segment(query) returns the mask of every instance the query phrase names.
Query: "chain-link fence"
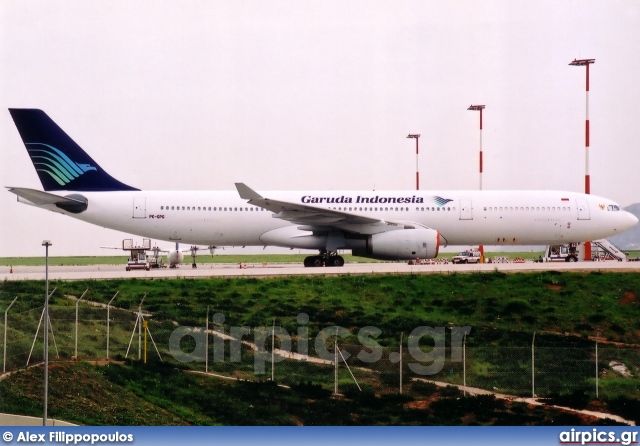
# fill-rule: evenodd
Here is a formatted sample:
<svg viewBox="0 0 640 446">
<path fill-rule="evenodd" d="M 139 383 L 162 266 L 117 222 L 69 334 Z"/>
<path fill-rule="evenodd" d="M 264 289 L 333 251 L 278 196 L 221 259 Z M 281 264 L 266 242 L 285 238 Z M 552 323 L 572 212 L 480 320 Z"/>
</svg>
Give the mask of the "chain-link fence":
<svg viewBox="0 0 640 446">
<path fill-rule="evenodd" d="M 476 345 L 465 336 L 453 336 L 450 330 L 422 328 L 404 336 L 399 343 L 402 347 L 389 348 L 378 344 L 375 330 L 353 341 L 354 336 L 345 328 L 328 327 L 311 336 L 307 325 L 301 324 L 292 335 L 275 321 L 271 327 L 235 327 L 223 324 L 214 315 L 208 318 L 206 311 L 183 324 L 164 316 L 82 302 L 75 306 L 50 306 L 50 360 L 121 360 L 125 358 L 176 363 L 188 369 L 244 380 L 274 380 L 287 386 L 314 385 L 334 392 L 417 393 L 423 394 L 431 389 L 433 381 L 461 386 L 467 391 L 477 388 L 510 395 L 547 397 L 580 393 L 590 397 L 607 397 L 607 392 L 622 392 L 633 398 L 640 398 L 640 347 L 617 346 L 602 342 L 581 342 L 587 346 L 561 347 L 547 345 L 534 337 L 524 346 Z M 44 309 L 36 308 L 23 311 L 9 311 L 2 322 L 3 372 L 13 371 L 43 360 Z"/>
</svg>

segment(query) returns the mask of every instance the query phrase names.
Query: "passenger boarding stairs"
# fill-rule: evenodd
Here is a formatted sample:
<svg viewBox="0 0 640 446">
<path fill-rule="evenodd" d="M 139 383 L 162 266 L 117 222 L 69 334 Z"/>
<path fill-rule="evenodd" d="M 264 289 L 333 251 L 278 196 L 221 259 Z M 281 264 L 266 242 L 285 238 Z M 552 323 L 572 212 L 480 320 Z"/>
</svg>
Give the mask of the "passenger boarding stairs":
<svg viewBox="0 0 640 446">
<path fill-rule="evenodd" d="M 627 255 L 612 244 L 608 239 L 603 239 L 592 241 L 592 245 L 598 249 L 593 251 L 593 260 L 608 260 L 612 259 L 620 261 L 627 261 Z"/>
</svg>

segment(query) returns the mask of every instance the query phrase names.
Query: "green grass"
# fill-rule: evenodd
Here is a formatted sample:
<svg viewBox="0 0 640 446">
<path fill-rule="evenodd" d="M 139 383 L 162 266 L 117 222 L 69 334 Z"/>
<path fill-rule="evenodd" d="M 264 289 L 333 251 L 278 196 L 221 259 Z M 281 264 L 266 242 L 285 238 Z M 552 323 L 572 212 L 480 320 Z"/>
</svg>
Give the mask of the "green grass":
<svg viewBox="0 0 640 446">
<path fill-rule="evenodd" d="M 542 272 L 506 274 L 495 271 L 485 273 L 412 275 L 298 276 L 274 278 L 128 279 L 97 281 L 52 281 L 51 288 L 59 287 L 52 298 L 52 315 L 60 348 L 68 359 L 73 348 L 74 302 L 67 296 L 79 296 L 89 287 L 85 300 L 106 303 L 119 291 L 113 305 L 126 310 L 136 310 L 143 295 L 147 295 L 143 308 L 154 315 L 150 318 L 151 330 L 157 342 L 164 345 L 175 325 L 203 326 L 207 308 L 225 315 L 225 331 L 231 326 L 270 327 L 273 319 L 292 335 L 300 328 L 296 318 L 299 313 L 309 314 L 309 335 L 312 340 L 320 330 L 334 325 L 348 328 L 352 335 L 342 341 L 346 350 L 357 344 L 356 334 L 363 326 L 374 326 L 382 330 L 377 343 L 388 349 L 397 349 L 400 332 L 407 335 L 418 326 L 471 326 L 471 332 L 467 340 L 468 363 L 467 378 L 470 385 L 524 395 L 530 390 L 530 350 L 532 335 L 535 330 L 537 358 L 547 368 L 536 377 L 538 393 L 582 405 L 594 396 L 594 336 L 599 333 L 600 345 L 601 397 L 622 413 L 640 400 L 640 387 L 637 336 L 640 331 L 640 275 L 631 273 Z M 30 345 L 40 312 L 44 285 L 42 281 L 5 281 L 0 284 L 0 311 L 14 298 L 20 296 L 10 313 L 9 339 L 16 339 L 22 330 L 28 334 L 23 350 Z M 80 302 L 80 357 L 103 357 L 104 311 Z M 332 373 L 310 364 L 294 362 L 276 367 L 277 381 L 292 385 L 311 379 L 315 385 L 331 389 Z M 356 374 L 370 392 L 397 381 L 397 370 L 390 363 L 362 364 L 354 360 L 351 365 L 374 368 L 380 375 L 356 370 Z M 131 313 L 112 312 L 112 338 L 112 352 L 126 348 L 133 328 Z M 253 352 L 244 348 L 242 364 L 211 363 L 210 370 L 251 380 L 264 378 L 252 374 Z M 448 362 L 436 379 L 456 383 L 462 380 L 461 365 Z M 189 423 L 235 423 L 228 419 L 199 419 L 185 407 L 178 418 Z M 608 366 L 610 360 L 622 361 L 633 374 L 633 378 L 623 378 Z M 349 375 L 343 369 L 340 386 L 353 390 Z M 607 345 L 605 341 L 631 343 L 633 348 Z M 164 407 L 169 404 L 158 395 L 151 403 Z M 251 418 L 256 423 L 266 422 L 267 418 Z M 288 424 L 289 419 L 269 422 Z"/>
<path fill-rule="evenodd" d="M 262 278 L 144 279 L 51 281 L 50 288 L 58 287 L 53 299 L 54 303 L 68 302 L 64 295 L 80 296 L 88 287 L 87 300 L 106 303 L 119 291 L 114 305 L 127 309 L 137 308 L 141 297 L 147 293 L 144 309 L 181 321 L 201 320 L 208 305 L 212 313 L 224 313 L 228 326 L 269 326 L 274 316 L 289 332 L 297 329 L 296 317 L 300 312 L 309 314 L 311 333 L 327 326 L 360 327 L 372 325 L 381 329 L 390 343 L 395 342 L 395 333 L 408 332 L 419 326 L 473 326 L 476 332 L 498 330 L 529 335 L 535 330 L 557 333 L 569 332 L 581 336 L 593 336 L 599 330 L 601 338 L 621 342 L 635 343 L 640 329 L 640 306 L 636 298 L 640 295 L 640 275 L 628 273 L 567 273 L 549 272 L 504 274 L 496 271 L 487 273 L 408 275 L 295 276 L 280 278 Z M 38 303 L 43 289 L 42 281 L 4 281 L 0 287 L 0 309 L 16 295 L 25 295 L 15 305 L 28 305 L 31 299 Z M 629 296 L 636 296 L 630 303 L 624 303 Z"/>
<path fill-rule="evenodd" d="M 301 263 L 308 254 L 273 254 L 235 255 L 217 254 L 213 256 L 206 253 L 202 253 L 197 256 L 197 262 L 202 264 L 241 263 L 260 263 L 264 262 L 273 263 Z M 124 264 L 128 261 L 128 256 L 84 256 L 62 257 L 49 256 L 49 264 L 53 266 L 72 265 L 81 265 Z M 2 257 L 0 261 L 0 266 L 43 266 L 45 262 L 45 257 Z M 506 256 L 513 259 L 519 257 L 529 259 L 537 258 L 540 253 L 536 252 L 514 252 L 510 253 L 486 253 L 487 257 Z M 342 254 L 346 262 L 366 263 L 379 261 L 373 259 L 354 256 L 350 254 Z M 442 253 L 439 258 L 451 259 L 457 253 Z M 189 265 L 193 260 L 189 254 L 185 253 L 184 264 Z"/>
<path fill-rule="evenodd" d="M 260 263 L 264 262 L 273 263 L 301 263 L 307 255 L 298 254 L 238 255 L 212 255 L 200 253 L 197 257 L 197 263 L 202 264 L 207 264 L 250 263 Z M 49 256 L 49 265 L 53 266 L 76 265 L 104 265 L 102 264 L 117 265 L 124 264 L 128 261 L 128 256 L 99 256 L 53 257 Z M 5 257 L 0 259 L 0 266 L 45 266 L 45 257 Z M 349 254 L 342 255 L 347 262 L 377 262 L 377 260 L 353 256 Z M 185 252 L 183 265 L 190 265 L 192 261 L 192 257 Z M 166 257 L 164 259 L 166 263 Z"/>
<path fill-rule="evenodd" d="M 197 256 L 197 263 L 201 264 L 256 263 L 266 262 L 271 263 L 301 263 L 308 254 L 264 254 L 236 255 L 216 254 L 212 256 L 206 253 L 202 253 Z M 49 264 L 53 266 L 74 265 L 81 265 L 126 264 L 128 256 L 77 256 L 63 257 L 49 256 Z M 0 257 L 0 266 L 45 266 L 45 257 Z M 543 251 L 523 251 L 521 252 L 485 252 L 485 258 L 490 259 L 497 257 L 506 257 L 510 259 L 523 258 L 527 260 L 537 260 Z M 355 256 L 348 254 L 341 254 L 347 263 L 361 263 L 378 262 L 378 260 Z M 458 253 L 452 252 L 439 254 L 439 259 L 450 259 Z M 640 257 L 640 251 L 626 251 L 631 259 Z M 184 265 L 191 265 L 192 259 L 189 254 L 185 252 Z"/>
<path fill-rule="evenodd" d="M 491 396 L 465 397 L 454 387 L 439 388 L 425 383 L 406 383 L 411 395 L 376 395 L 370 391 L 359 392 L 356 388 L 344 386 L 344 397 L 332 398 L 331 393 L 308 381 L 301 382 L 289 388 L 281 388 L 270 382 L 232 382 L 188 373 L 172 365 L 156 363 L 142 364 L 134 362 L 95 367 L 85 363 L 52 364 L 50 371 L 48 412 L 50 417 L 87 425 L 467 425 L 550 425 L 555 424 L 578 425 L 613 425 L 611 420 L 586 420 L 577 415 L 552 408 L 539 407 L 527 409 L 520 404 L 497 400 Z M 16 374 L 0 382 L 0 391 L 3 396 L 3 412 L 41 416 L 42 367 L 37 367 Z"/>
</svg>

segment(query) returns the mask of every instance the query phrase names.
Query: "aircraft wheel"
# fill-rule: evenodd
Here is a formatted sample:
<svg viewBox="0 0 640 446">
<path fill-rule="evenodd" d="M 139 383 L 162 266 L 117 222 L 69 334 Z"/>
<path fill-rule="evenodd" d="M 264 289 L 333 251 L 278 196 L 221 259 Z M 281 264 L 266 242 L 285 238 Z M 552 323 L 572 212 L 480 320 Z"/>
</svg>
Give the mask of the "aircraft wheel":
<svg viewBox="0 0 640 446">
<path fill-rule="evenodd" d="M 344 264 L 345 263 L 343 258 L 340 256 L 336 256 L 332 258 L 332 262 L 333 266 L 340 267 L 342 267 Z"/>
<path fill-rule="evenodd" d="M 322 266 L 322 262 L 320 257 L 316 256 L 309 256 L 304 259 L 303 263 L 305 267 L 311 267 Z"/>
</svg>

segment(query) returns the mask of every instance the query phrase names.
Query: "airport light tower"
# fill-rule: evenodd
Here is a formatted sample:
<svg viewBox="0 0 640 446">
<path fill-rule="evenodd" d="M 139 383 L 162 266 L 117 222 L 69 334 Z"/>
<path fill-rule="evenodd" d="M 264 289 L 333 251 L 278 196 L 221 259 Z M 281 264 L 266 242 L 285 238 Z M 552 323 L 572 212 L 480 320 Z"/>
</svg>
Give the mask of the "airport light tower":
<svg viewBox="0 0 640 446">
<path fill-rule="evenodd" d="M 483 189 L 482 183 L 483 163 L 482 138 L 482 134 L 483 124 L 482 115 L 485 105 L 470 105 L 467 110 L 475 111 L 479 111 L 479 174 L 479 190 Z M 480 258 L 480 262 L 484 264 L 484 249 L 482 245 L 479 246 Z"/>
<path fill-rule="evenodd" d="M 483 110 L 485 107 L 485 105 L 470 105 L 467 110 L 478 111 L 480 112 L 479 117 L 479 131 L 480 129 L 479 136 L 479 190 L 482 190 L 482 184 L 483 162 L 482 139 L 483 120 L 482 117 Z"/>
<path fill-rule="evenodd" d="M 568 65 L 575 66 L 586 66 L 586 111 L 585 134 L 585 193 L 590 195 L 590 186 L 589 163 L 590 130 L 589 115 L 589 65 L 594 63 L 595 59 L 575 59 Z"/>
<path fill-rule="evenodd" d="M 419 140 L 420 134 L 410 134 L 406 137 L 409 138 L 414 138 L 416 141 L 416 190 L 419 190 L 419 169 L 418 165 L 419 145 Z"/>
<path fill-rule="evenodd" d="M 575 59 L 568 65 L 573 66 L 586 66 L 586 110 L 585 133 L 585 194 L 590 194 L 590 185 L 589 162 L 590 133 L 589 110 L 589 65 L 594 63 L 596 59 Z M 591 259 L 591 242 L 585 242 L 585 260 Z"/>
</svg>

